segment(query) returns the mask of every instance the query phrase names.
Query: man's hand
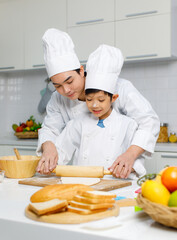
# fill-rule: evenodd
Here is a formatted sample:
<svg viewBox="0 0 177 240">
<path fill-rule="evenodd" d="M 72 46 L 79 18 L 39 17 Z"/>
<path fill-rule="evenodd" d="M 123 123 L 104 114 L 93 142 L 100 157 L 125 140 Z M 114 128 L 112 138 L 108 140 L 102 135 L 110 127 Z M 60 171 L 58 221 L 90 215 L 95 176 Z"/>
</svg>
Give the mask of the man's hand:
<svg viewBox="0 0 177 240">
<path fill-rule="evenodd" d="M 58 160 L 58 154 L 57 150 L 55 146 L 52 142 L 48 141 L 44 143 L 43 142 L 42 147 L 43 153 L 38 165 L 36 171 L 41 174 L 50 174 L 56 167 Z"/>
<path fill-rule="evenodd" d="M 126 152 L 119 156 L 114 162 L 111 167 L 108 168 L 112 173 L 114 177 L 121 178 L 127 178 L 129 175 L 133 170 L 133 166 L 134 162 L 144 151 L 145 150 L 137 146 L 133 145 L 129 147 Z"/>
</svg>

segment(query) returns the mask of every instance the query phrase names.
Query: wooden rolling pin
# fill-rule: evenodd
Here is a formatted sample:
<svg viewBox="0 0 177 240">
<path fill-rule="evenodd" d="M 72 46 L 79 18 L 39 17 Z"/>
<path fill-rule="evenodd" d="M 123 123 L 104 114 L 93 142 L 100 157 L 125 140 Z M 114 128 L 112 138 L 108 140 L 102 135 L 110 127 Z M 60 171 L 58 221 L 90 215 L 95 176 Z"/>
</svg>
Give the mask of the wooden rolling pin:
<svg viewBox="0 0 177 240">
<path fill-rule="evenodd" d="M 59 165 L 52 171 L 55 172 L 57 176 L 66 177 L 82 177 L 103 178 L 105 174 L 106 175 L 111 175 L 112 173 L 110 171 L 106 170 L 104 170 L 104 167 L 98 166 L 76 166 L 64 165 Z"/>
</svg>

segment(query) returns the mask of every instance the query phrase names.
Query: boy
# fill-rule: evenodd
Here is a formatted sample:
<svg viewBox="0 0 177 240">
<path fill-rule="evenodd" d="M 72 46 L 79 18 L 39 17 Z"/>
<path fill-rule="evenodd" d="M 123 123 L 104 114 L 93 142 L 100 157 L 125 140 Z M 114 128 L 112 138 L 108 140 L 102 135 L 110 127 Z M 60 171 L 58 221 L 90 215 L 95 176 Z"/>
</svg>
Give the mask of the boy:
<svg viewBox="0 0 177 240">
<path fill-rule="evenodd" d="M 117 79 L 123 64 L 123 58 L 119 49 L 105 45 L 100 45 L 89 57 L 87 64 L 87 73 L 85 89 L 86 101 L 87 106 L 90 112 L 82 114 L 80 117 L 70 121 L 59 137 L 56 142 L 56 146 L 58 150 L 59 158 L 59 164 L 67 164 L 72 158 L 74 154 L 78 157 L 74 157 L 73 165 L 100 166 L 104 166 L 104 168 L 109 168 L 116 159 L 116 157 L 125 152 L 130 146 L 134 135 L 138 127 L 136 121 L 118 113 L 112 108 L 112 104 L 117 100 L 118 95 L 115 91 L 117 84 Z M 143 163 L 143 157 L 141 156 L 132 163 L 126 162 L 122 168 L 122 171 L 130 178 L 140 177 L 146 173 Z"/>
</svg>

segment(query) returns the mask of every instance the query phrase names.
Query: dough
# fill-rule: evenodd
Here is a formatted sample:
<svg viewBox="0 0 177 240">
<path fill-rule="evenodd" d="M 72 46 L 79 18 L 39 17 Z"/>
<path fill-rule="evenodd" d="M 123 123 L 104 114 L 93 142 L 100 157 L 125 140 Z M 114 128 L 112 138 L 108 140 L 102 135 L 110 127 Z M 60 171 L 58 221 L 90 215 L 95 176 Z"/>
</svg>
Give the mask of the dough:
<svg viewBox="0 0 177 240">
<path fill-rule="evenodd" d="M 100 178 L 94 178 L 78 177 L 61 177 L 61 180 L 63 184 L 82 184 L 90 186 L 95 184 L 99 182 L 100 182 Z"/>
</svg>

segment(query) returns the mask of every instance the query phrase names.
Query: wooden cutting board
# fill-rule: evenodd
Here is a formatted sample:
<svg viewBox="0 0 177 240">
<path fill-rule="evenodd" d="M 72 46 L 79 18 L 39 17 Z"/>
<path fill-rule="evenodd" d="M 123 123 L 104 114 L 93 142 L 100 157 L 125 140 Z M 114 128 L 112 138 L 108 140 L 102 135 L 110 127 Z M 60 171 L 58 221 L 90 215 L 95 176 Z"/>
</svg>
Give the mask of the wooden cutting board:
<svg viewBox="0 0 177 240">
<path fill-rule="evenodd" d="M 87 215 L 83 215 L 75 213 L 69 212 L 68 211 L 54 214 L 39 216 L 38 216 L 29 209 L 29 207 L 28 206 L 25 210 L 25 216 L 33 220 L 37 221 L 50 223 L 65 224 L 76 224 L 99 220 L 105 218 L 107 218 L 113 216 L 118 216 L 119 214 L 119 207 L 116 203 L 114 208 L 100 212 Z"/>
<path fill-rule="evenodd" d="M 109 191 L 120 188 L 132 185 L 132 184 L 130 181 L 118 180 L 100 179 L 100 182 L 96 184 L 91 186 L 94 190 L 107 191 Z M 60 178 L 48 178 L 32 177 L 34 178 L 29 178 L 21 180 L 20 179 L 18 183 L 21 184 L 36 186 L 44 187 L 45 186 L 55 184 L 61 184 L 61 182 Z"/>
</svg>

